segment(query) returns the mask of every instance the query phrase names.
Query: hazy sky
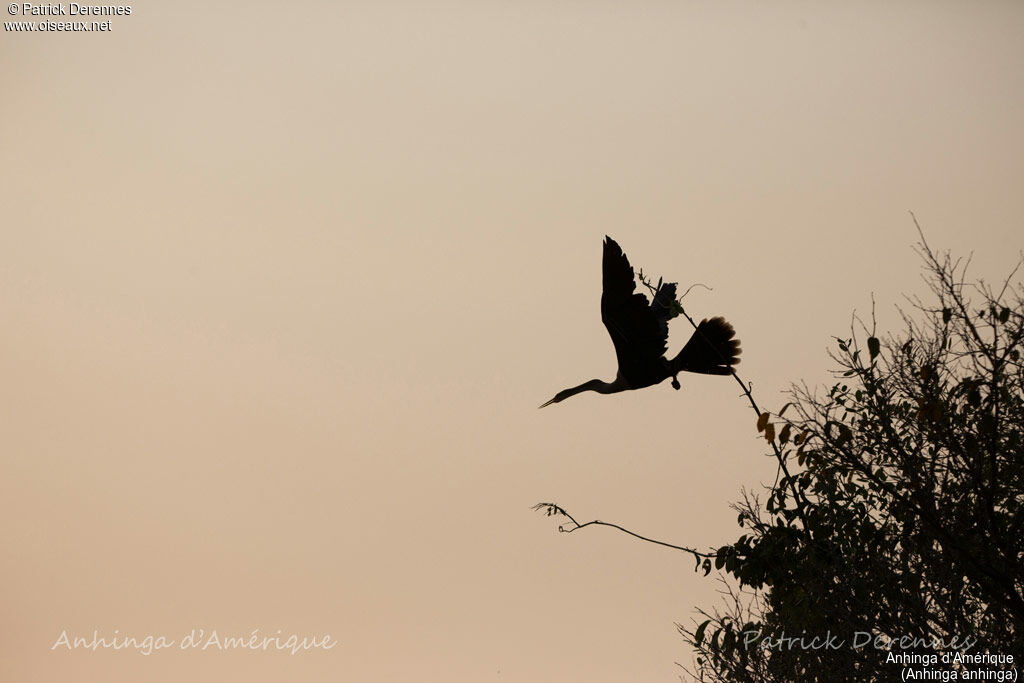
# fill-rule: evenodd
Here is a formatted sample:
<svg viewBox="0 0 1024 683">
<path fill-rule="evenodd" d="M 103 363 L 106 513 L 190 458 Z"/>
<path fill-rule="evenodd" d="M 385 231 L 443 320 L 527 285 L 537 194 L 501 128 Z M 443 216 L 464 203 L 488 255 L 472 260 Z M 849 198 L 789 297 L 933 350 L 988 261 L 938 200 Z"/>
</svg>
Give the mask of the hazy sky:
<svg viewBox="0 0 1024 683">
<path fill-rule="evenodd" d="M 826 382 L 827 347 L 876 296 L 882 328 L 895 325 L 902 292 L 921 293 L 912 209 L 935 247 L 975 253 L 975 273 L 994 279 L 1008 272 L 1024 243 L 1024 5 L 1013 2 L 480 2 L 244 3 L 244 11 L 205 3 L 139 3 L 102 33 L 15 33 L 0 35 L 0 466 L 0 679 L 23 681 L 672 681 L 690 655 L 672 624 L 715 604 L 713 579 L 694 574 L 692 558 L 597 527 L 567 536 L 529 506 L 543 500 L 677 544 L 718 547 L 741 534 L 728 503 L 775 474 L 735 382 L 688 375 L 678 393 L 666 385 L 615 396 L 582 395 L 539 412 L 535 407 L 563 387 L 615 374 L 614 353 L 599 316 L 601 240 L 615 236 L 636 266 L 687 285 L 706 282 L 686 299 L 693 316 L 725 315 L 743 338 L 742 372 L 764 405 L 778 409 L 790 381 Z M 225 635 L 330 635 L 337 647 L 300 653 L 166 649 L 153 653 L 51 649 L 61 634 L 180 638 L 199 628 Z M 669 342 L 673 353 L 689 334 L 680 319 Z"/>
</svg>

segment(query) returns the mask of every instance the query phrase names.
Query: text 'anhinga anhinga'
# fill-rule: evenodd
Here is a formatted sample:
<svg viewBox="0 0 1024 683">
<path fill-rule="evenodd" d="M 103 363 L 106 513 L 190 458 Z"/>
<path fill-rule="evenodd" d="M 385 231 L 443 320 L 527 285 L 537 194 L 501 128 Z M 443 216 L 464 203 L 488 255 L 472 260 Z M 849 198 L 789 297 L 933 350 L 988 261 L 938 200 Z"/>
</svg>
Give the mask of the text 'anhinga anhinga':
<svg viewBox="0 0 1024 683">
<path fill-rule="evenodd" d="M 545 407 L 587 390 L 607 394 L 653 386 L 672 376 L 672 387 L 680 389 L 676 373 L 687 372 L 728 376 L 739 361 L 740 345 L 732 326 L 721 317 L 703 320 L 678 354 L 670 360 L 664 357 L 667 347 L 668 321 L 676 314 L 676 283 L 659 283 L 650 303 L 644 294 L 637 292 L 633 268 L 617 243 L 607 235 L 603 247 L 603 292 L 601 302 L 602 319 L 613 341 L 618 362 L 617 378 L 610 383 L 595 379 L 562 391 L 540 407 Z"/>
</svg>

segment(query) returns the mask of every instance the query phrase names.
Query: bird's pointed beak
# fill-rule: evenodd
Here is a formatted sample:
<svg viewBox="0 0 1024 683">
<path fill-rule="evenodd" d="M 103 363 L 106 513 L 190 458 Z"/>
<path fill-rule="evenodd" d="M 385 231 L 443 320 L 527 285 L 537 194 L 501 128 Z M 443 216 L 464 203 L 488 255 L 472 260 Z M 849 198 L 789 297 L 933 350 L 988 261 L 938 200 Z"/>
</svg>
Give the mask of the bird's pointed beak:
<svg viewBox="0 0 1024 683">
<path fill-rule="evenodd" d="M 539 406 L 538 409 L 546 407 L 556 402 L 557 401 L 553 398 Z"/>
</svg>

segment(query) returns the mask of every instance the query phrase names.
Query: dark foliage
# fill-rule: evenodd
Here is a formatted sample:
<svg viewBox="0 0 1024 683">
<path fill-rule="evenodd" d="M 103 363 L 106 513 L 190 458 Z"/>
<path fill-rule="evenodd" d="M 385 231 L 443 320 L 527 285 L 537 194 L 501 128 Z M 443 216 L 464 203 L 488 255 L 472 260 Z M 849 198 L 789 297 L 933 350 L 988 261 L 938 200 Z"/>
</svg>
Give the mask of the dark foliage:
<svg viewBox="0 0 1024 683">
<path fill-rule="evenodd" d="M 927 301 L 911 299 L 900 334 L 882 337 L 855 318 L 856 328 L 836 345 L 837 382 L 823 396 L 803 386 L 792 390 L 792 401 L 775 414 L 763 413 L 756 424 L 786 468 L 763 503 L 749 494 L 736 507 L 745 535 L 718 551 L 712 563 L 732 580 L 726 607 L 681 632 L 697 653 L 690 675 L 699 680 L 744 681 L 858 681 L 899 679 L 901 667 L 886 662 L 886 643 L 895 654 L 940 654 L 970 646 L 968 652 L 1024 655 L 1024 434 L 1024 294 L 1014 272 L 998 287 L 966 280 L 967 263 L 934 253 L 922 239 L 920 250 L 930 291 Z"/>
</svg>

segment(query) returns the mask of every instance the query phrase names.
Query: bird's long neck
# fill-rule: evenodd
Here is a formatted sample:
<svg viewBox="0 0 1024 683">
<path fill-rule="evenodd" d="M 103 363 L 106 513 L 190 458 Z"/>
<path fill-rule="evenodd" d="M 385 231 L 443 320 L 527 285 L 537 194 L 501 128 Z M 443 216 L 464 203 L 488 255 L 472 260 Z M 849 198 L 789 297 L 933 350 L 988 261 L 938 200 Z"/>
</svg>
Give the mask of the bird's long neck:
<svg viewBox="0 0 1024 683">
<path fill-rule="evenodd" d="M 614 393 L 625 390 L 629 388 L 621 377 L 617 377 L 615 381 L 610 383 L 597 379 L 593 379 L 578 386 L 566 389 L 560 392 L 552 399 L 541 406 L 542 408 L 552 404 L 560 402 L 570 397 L 585 391 L 595 391 L 602 394 L 607 394 Z"/>
<path fill-rule="evenodd" d="M 599 379 L 594 379 L 577 386 L 560 392 L 564 394 L 563 399 L 585 391 L 596 391 L 597 393 L 606 394 L 614 393 L 622 389 L 617 387 L 615 382 L 611 383 L 605 382 Z"/>
</svg>

